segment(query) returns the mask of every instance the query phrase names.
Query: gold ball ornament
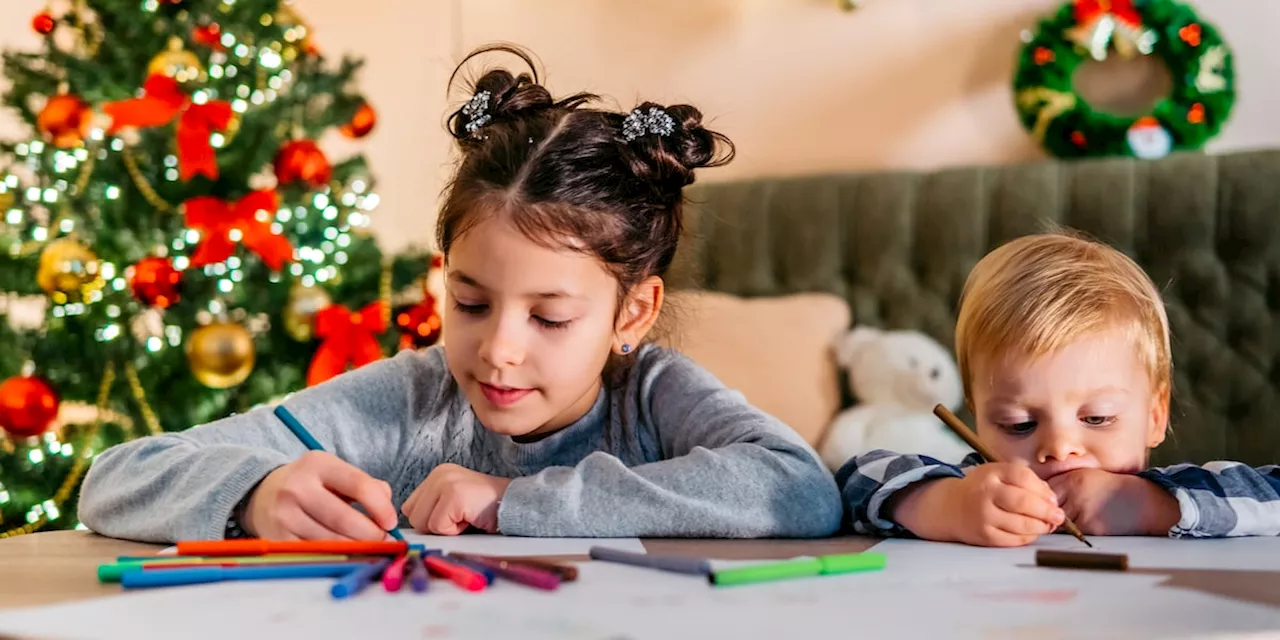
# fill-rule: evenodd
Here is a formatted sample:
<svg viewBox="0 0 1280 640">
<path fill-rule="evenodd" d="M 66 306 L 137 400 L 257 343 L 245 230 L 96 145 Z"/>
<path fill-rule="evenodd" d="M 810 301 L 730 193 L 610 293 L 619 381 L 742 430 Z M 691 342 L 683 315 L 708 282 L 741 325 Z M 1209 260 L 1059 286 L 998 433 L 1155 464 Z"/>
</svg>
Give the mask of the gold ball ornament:
<svg viewBox="0 0 1280 640">
<path fill-rule="evenodd" d="M 169 42 L 167 49 L 154 56 L 148 66 L 147 75 L 163 75 L 174 79 L 180 83 L 203 81 L 205 77 L 205 70 L 198 56 L 194 53 L 183 48 L 182 38 L 172 37 Z"/>
<path fill-rule="evenodd" d="M 296 340 L 303 342 L 308 341 L 312 338 L 314 331 L 314 320 L 318 311 L 332 304 L 330 296 L 324 289 L 315 286 L 309 287 L 297 285 L 292 288 L 285 308 L 282 313 L 283 322 L 286 332 Z"/>
<path fill-rule="evenodd" d="M 189 366 L 193 374 L 199 382 L 207 387 L 218 389 L 230 388 L 243 382 L 253 370 L 256 352 L 252 336 L 246 328 L 233 322 L 215 322 L 195 329 L 189 336 L 185 348 Z"/>
<path fill-rule="evenodd" d="M 15 199 L 14 191 L 4 190 L 0 192 L 0 213 L 9 210 L 14 205 Z"/>
<path fill-rule="evenodd" d="M 94 253 L 76 240 L 69 237 L 65 237 L 53 241 L 46 245 L 40 256 L 37 274 L 37 284 L 58 304 L 82 300 L 95 290 L 100 289 L 104 284 L 100 270 L 100 261 Z"/>
</svg>

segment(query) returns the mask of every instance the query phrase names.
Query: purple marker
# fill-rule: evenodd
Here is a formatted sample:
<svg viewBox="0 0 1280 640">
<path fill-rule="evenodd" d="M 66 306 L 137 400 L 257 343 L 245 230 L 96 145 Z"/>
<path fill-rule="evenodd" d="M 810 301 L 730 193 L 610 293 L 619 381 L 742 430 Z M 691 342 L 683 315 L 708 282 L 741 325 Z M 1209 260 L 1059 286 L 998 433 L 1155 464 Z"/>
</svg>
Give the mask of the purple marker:
<svg viewBox="0 0 1280 640">
<path fill-rule="evenodd" d="M 429 583 L 429 575 L 419 553 L 416 551 L 409 553 L 408 562 L 408 571 L 411 587 L 414 592 L 421 593 L 427 591 Z"/>
</svg>

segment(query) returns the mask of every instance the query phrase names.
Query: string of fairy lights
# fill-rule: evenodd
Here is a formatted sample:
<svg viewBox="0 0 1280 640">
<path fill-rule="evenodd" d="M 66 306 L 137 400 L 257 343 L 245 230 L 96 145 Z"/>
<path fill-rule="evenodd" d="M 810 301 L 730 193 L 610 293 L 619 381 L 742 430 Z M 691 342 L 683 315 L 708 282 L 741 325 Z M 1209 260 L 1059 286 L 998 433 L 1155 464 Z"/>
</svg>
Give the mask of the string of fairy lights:
<svg viewBox="0 0 1280 640">
<path fill-rule="evenodd" d="M 33 177 L 28 185 L 14 172 L 0 172 L 0 240 L 13 258 L 37 254 L 53 240 L 91 230 L 99 207 L 121 207 L 129 189 L 137 189 L 160 214 L 182 217 L 182 208 L 175 203 L 157 202 L 157 190 L 126 156 L 140 143 L 138 133 L 127 129 L 110 135 L 103 117 L 95 117 L 78 148 L 60 148 L 38 136 L 13 146 L 17 162 L 10 167 Z M 270 233 L 289 237 L 295 249 L 284 270 L 305 288 L 335 280 L 349 260 L 353 234 L 368 228 L 380 199 L 367 179 L 355 178 L 344 184 L 336 182 L 314 187 L 298 202 L 284 202 L 274 211 L 256 211 L 257 221 L 269 224 Z M 284 41 L 257 46 L 239 40 L 234 33 L 221 30 L 205 70 L 191 52 L 184 52 L 193 64 L 173 77 L 180 82 L 207 77 L 207 84 L 189 93 L 191 104 L 202 105 L 214 100 L 228 100 L 236 118 L 281 99 L 297 77 L 288 67 L 306 43 L 307 27 L 294 17 L 283 33 Z M 95 275 L 78 296 L 50 294 L 47 312 L 54 318 L 82 316 L 97 308 L 103 320 L 93 333 L 97 341 L 135 340 L 150 353 L 183 346 L 183 328 L 162 320 L 158 331 L 147 333 L 131 331 L 131 324 L 150 309 L 132 295 L 127 273 L 130 266 L 102 256 L 89 266 Z M 216 280 L 216 291 L 199 315 L 223 317 L 240 302 L 240 287 L 246 280 L 246 261 L 259 258 L 242 248 L 223 260 L 202 266 L 197 272 Z M 183 225 L 174 233 L 152 239 L 150 255 L 170 259 L 174 270 L 191 275 L 191 256 L 202 238 L 200 230 Z M 25 439 L 27 461 L 38 467 L 54 457 L 93 459 L 92 441 L 80 453 L 72 443 L 62 441 L 56 429 Z M 31 506 L 25 515 L 28 526 L 60 517 L 58 500 L 49 499 Z M 95 167 L 119 161 L 130 167 L 128 183 L 115 184 L 92 176 Z M 151 172 L 166 183 L 180 182 L 179 158 L 170 152 L 161 159 L 162 170 Z M 209 133 L 208 143 L 214 150 L 224 149 L 234 143 L 235 130 Z M 291 14 L 262 14 L 262 26 L 290 18 Z M 155 13 L 160 7 L 160 0 L 143 0 L 142 9 Z M 12 500 L 11 492 L 0 482 L 0 506 Z M 242 232 L 232 228 L 227 238 L 239 246 Z M 269 282 L 280 283 L 283 274 L 271 271 Z M 229 9 L 237 0 L 221 0 Z M 14 446 L 0 437 L 0 446 Z M 175 228 L 162 223 L 157 228 Z"/>
</svg>

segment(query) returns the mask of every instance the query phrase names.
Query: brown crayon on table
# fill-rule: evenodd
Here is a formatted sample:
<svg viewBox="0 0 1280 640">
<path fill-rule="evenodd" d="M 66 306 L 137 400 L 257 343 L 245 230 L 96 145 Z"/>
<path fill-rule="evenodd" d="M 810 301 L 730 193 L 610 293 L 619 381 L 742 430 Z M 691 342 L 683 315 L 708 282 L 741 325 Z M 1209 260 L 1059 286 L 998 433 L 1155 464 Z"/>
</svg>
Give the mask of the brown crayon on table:
<svg viewBox="0 0 1280 640">
<path fill-rule="evenodd" d="M 1039 549 L 1036 553 L 1036 566 L 1103 570 L 1126 571 L 1128 567 L 1128 559 L 1127 554 L 1116 554 Z"/>
<path fill-rule="evenodd" d="M 955 433 L 988 462 L 999 462 L 998 458 L 979 440 L 974 432 L 970 429 L 944 405 L 939 404 L 934 407 L 934 414 L 938 417 Z M 1065 518 L 1062 526 L 1073 536 L 1091 548 L 1093 547 L 1070 518 Z"/>
</svg>

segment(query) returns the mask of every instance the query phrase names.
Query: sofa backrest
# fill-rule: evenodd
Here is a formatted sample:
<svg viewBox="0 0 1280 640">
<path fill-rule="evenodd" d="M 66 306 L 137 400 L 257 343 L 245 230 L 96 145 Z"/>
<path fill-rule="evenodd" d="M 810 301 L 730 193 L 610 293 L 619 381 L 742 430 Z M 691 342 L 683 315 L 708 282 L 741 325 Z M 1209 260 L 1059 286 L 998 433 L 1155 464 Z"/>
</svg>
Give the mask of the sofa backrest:
<svg viewBox="0 0 1280 640">
<path fill-rule="evenodd" d="M 1213 155 L 1182 153 L 1151 162 L 1131 159 L 1052 160 L 1018 165 L 956 168 L 931 172 L 894 172 L 809 176 L 699 184 L 690 189 L 686 238 L 670 277 L 675 288 L 702 288 L 749 297 L 819 290 L 846 298 L 855 324 L 920 330 L 952 347 L 957 303 L 967 273 L 982 255 L 1011 238 L 1044 229 L 1048 221 L 1085 231 L 1131 255 L 1164 291 L 1172 332 L 1174 379 L 1170 438 L 1154 453 L 1153 464 L 1230 458 L 1258 465 L 1280 460 L 1280 220 L 1280 149 Z"/>
</svg>

